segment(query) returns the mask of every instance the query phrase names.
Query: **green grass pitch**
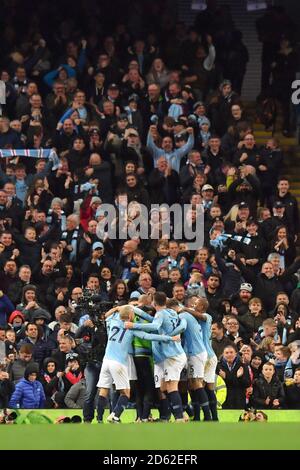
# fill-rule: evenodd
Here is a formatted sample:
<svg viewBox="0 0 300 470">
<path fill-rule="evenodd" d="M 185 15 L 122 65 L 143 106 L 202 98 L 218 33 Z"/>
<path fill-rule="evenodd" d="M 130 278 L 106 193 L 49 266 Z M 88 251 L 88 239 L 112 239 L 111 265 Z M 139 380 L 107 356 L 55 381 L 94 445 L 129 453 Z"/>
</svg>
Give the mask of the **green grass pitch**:
<svg viewBox="0 0 300 470">
<path fill-rule="evenodd" d="M 222 450 L 243 449 L 256 449 L 260 450 L 269 449 L 300 449 L 300 416 L 298 411 L 268 411 L 269 421 L 266 423 L 237 423 L 240 411 L 220 411 L 220 423 L 166 423 L 132 424 L 135 414 L 134 410 L 127 410 L 124 415 L 122 424 L 63 424 L 59 425 L 51 424 L 29 424 L 6 425 L 0 427 L 0 450 L 28 449 L 61 450 L 139 450 L 203 450 L 218 449 Z M 72 416 L 78 410 L 52 410 L 49 414 L 53 420 L 62 414 Z"/>
<path fill-rule="evenodd" d="M 70 450 L 76 449 L 85 450 L 128 450 L 132 449 L 163 450 L 195 450 L 218 449 L 222 450 L 241 449 L 300 449 L 299 435 L 300 431 L 300 425 L 296 423 L 237 423 L 233 424 L 225 423 L 218 423 L 158 424 L 84 425 L 58 425 L 2 426 L 0 430 L 0 449 L 13 450 L 17 449 Z"/>
</svg>

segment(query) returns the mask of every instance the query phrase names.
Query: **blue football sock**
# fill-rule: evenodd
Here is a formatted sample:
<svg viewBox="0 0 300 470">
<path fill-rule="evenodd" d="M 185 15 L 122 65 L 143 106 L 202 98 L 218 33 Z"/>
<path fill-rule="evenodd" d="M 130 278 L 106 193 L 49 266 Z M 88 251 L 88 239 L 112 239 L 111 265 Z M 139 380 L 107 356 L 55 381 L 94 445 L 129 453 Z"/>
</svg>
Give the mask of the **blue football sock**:
<svg viewBox="0 0 300 470">
<path fill-rule="evenodd" d="M 212 417 L 213 421 L 218 421 L 217 402 L 215 391 L 210 389 L 206 388 L 206 392 L 209 400 L 209 404 Z"/>
<path fill-rule="evenodd" d="M 107 398 L 102 396 L 99 396 L 98 398 L 97 407 L 97 411 L 98 417 L 97 415 L 98 422 L 102 422 L 103 418 L 103 416 L 106 404 L 107 404 Z"/>
<path fill-rule="evenodd" d="M 168 397 L 172 410 L 173 416 L 174 414 L 175 419 L 181 419 L 183 418 L 183 414 L 182 403 L 180 395 L 178 391 L 174 391 L 169 393 L 168 392 Z"/>
<path fill-rule="evenodd" d="M 209 402 L 207 394 L 204 388 L 200 388 L 196 390 L 196 392 L 199 404 L 203 411 L 204 415 L 204 421 L 211 421 L 212 419 L 210 411 Z"/>
<path fill-rule="evenodd" d="M 124 410 L 127 406 L 129 401 L 128 397 L 124 395 L 120 395 L 120 396 L 113 411 L 116 417 L 119 418 Z"/>
</svg>

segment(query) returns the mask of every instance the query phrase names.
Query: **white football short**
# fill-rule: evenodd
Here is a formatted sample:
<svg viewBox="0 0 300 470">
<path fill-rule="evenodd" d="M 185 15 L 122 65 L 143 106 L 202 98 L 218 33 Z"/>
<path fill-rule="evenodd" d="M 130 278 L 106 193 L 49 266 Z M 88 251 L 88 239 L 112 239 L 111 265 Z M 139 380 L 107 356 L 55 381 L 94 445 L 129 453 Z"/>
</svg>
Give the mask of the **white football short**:
<svg viewBox="0 0 300 470">
<path fill-rule="evenodd" d="M 188 379 L 203 379 L 204 377 L 205 365 L 207 361 L 207 352 L 205 351 L 203 352 L 192 356 L 188 356 Z"/>
<path fill-rule="evenodd" d="M 180 377 L 182 370 L 184 367 L 187 361 L 186 355 L 183 352 L 183 354 L 165 359 L 164 364 L 164 379 L 166 382 L 171 381 L 180 381 Z"/>
<path fill-rule="evenodd" d="M 118 362 L 108 359 L 104 359 L 101 369 L 99 379 L 97 386 L 99 388 L 105 388 L 110 389 L 114 383 L 116 390 L 120 390 L 129 389 L 130 387 L 128 372 L 128 367 Z"/>
<path fill-rule="evenodd" d="M 206 383 L 210 383 L 214 384 L 215 383 L 215 379 L 216 369 L 218 361 L 216 356 L 211 356 L 213 357 L 208 358 L 205 365 L 204 374 L 204 380 Z"/>
</svg>

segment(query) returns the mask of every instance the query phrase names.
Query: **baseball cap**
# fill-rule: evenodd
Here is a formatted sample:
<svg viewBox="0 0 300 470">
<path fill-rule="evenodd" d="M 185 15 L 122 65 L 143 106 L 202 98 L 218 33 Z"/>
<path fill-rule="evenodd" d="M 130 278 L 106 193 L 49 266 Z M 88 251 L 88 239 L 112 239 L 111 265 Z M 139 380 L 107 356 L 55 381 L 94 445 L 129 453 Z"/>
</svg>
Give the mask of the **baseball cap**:
<svg viewBox="0 0 300 470">
<path fill-rule="evenodd" d="M 199 126 L 201 126 L 205 124 L 209 125 L 210 127 L 210 121 L 207 117 L 203 116 L 202 117 L 198 119 Z"/>
<path fill-rule="evenodd" d="M 119 88 L 117 84 L 115 83 L 111 83 L 108 87 L 108 89 L 110 89 L 113 90 L 111 89 L 118 90 L 119 90 Z"/>
<path fill-rule="evenodd" d="M 77 360 L 79 359 L 79 355 L 78 354 L 74 352 L 71 352 L 67 354 L 66 357 L 66 362 L 70 361 Z"/>
<path fill-rule="evenodd" d="M 232 86 L 232 82 L 230 80 L 226 79 L 224 80 L 223 81 L 220 86 L 222 88 L 225 86 L 229 85 Z"/>
<path fill-rule="evenodd" d="M 251 293 L 252 293 L 252 291 L 253 289 L 251 284 L 249 283 L 242 283 L 240 287 L 240 291 L 243 290 L 245 290 Z"/>
<path fill-rule="evenodd" d="M 197 101 L 193 106 L 193 110 L 195 111 L 199 106 L 204 106 L 204 103 L 201 101 Z"/>
<path fill-rule="evenodd" d="M 139 135 L 136 129 L 131 128 L 129 129 L 128 130 L 128 136 L 133 135 L 137 137 L 139 136 Z"/>
<path fill-rule="evenodd" d="M 123 120 L 127 120 L 128 122 L 128 117 L 126 113 L 121 113 L 118 117 L 118 121 Z"/>
<path fill-rule="evenodd" d="M 100 135 L 100 130 L 97 128 L 92 128 L 89 130 L 89 134 L 91 135 L 95 134 Z"/>
<path fill-rule="evenodd" d="M 128 98 L 128 102 L 133 101 L 138 102 L 139 100 L 139 96 L 135 93 L 131 94 Z"/>
<path fill-rule="evenodd" d="M 273 207 L 276 208 L 282 208 L 286 206 L 282 203 L 284 202 L 279 201 L 275 201 L 273 204 Z"/>
<path fill-rule="evenodd" d="M 187 134 L 186 132 L 181 132 L 183 133 L 176 134 L 174 137 L 176 142 L 183 140 L 186 140 Z"/>
<path fill-rule="evenodd" d="M 95 242 L 92 246 L 92 250 L 103 249 L 104 249 L 104 246 L 102 242 Z"/>
<path fill-rule="evenodd" d="M 210 184 L 206 184 L 202 187 L 202 191 L 206 191 L 210 190 L 214 191 L 213 185 L 212 187 Z"/>
<path fill-rule="evenodd" d="M 241 202 L 238 207 L 238 209 L 249 209 L 249 205 L 245 202 Z"/>
</svg>

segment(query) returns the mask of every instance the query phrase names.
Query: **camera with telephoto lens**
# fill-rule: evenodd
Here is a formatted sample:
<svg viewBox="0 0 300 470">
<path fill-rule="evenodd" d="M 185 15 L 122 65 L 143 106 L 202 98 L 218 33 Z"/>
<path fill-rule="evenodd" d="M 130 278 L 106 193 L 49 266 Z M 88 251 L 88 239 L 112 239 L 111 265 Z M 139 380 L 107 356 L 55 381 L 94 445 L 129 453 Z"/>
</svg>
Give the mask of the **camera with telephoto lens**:
<svg viewBox="0 0 300 470">
<path fill-rule="evenodd" d="M 107 311 L 113 307 L 113 303 L 108 301 L 103 301 L 101 295 L 102 294 L 97 294 L 92 290 L 87 288 L 83 290 L 83 296 L 79 299 L 77 303 L 73 303 L 73 307 L 75 308 L 75 312 L 79 314 L 80 317 L 83 314 L 88 314 L 95 325 L 97 322 L 102 321 L 102 318 Z"/>
<path fill-rule="evenodd" d="M 83 315 L 88 315 L 93 324 L 93 327 L 87 327 L 88 342 L 83 338 L 79 340 L 80 343 L 76 340 L 79 347 L 80 354 L 84 362 L 99 362 L 103 360 L 104 355 L 107 342 L 107 332 L 105 318 L 105 313 L 113 307 L 113 303 L 111 302 L 101 300 L 101 295 L 97 294 L 93 291 L 89 289 L 84 289 L 82 298 L 80 299 L 75 307 L 75 311 L 79 318 Z"/>
</svg>

